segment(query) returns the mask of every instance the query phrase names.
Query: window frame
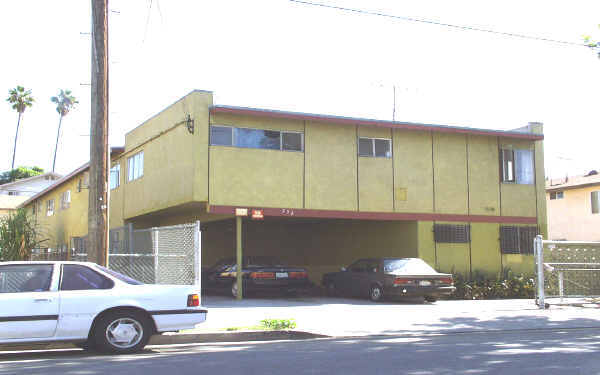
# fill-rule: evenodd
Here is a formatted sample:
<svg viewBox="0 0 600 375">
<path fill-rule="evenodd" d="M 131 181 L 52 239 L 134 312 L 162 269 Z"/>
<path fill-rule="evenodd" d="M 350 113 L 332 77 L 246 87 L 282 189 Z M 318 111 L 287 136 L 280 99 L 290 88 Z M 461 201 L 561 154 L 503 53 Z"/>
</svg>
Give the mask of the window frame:
<svg viewBox="0 0 600 375">
<path fill-rule="evenodd" d="M 528 148 L 500 148 L 500 182 L 503 183 L 523 185 L 535 185 L 536 181 L 536 171 L 535 154 L 535 150 Z M 517 151 L 529 151 L 531 158 L 532 174 L 531 178 L 532 182 L 528 183 L 522 182 L 518 177 L 517 173 L 519 169 L 516 157 Z M 507 161 L 505 157 L 505 153 L 510 153 L 512 165 L 508 171 Z M 512 179 L 508 179 L 507 172 L 510 172 L 512 175 Z"/>
<path fill-rule="evenodd" d="M 210 138 L 209 140 L 210 146 L 233 147 L 245 149 L 254 149 L 278 151 L 293 152 L 304 152 L 305 148 L 304 132 L 302 131 L 279 130 L 255 128 L 242 126 L 238 126 L 215 124 L 211 124 L 209 128 L 209 134 Z M 246 130 L 263 131 L 270 131 L 279 133 L 279 149 L 264 148 L 256 147 L 245 147 L 237 145 L 237 137 L 236 130 L 238 129 Z M 222 128 L 227 128 L 231 129 L 231 144 L 226 145 L 222 144 L 213 144 L 212 129 L 213 127 Z M 300 134 L 300 142 L 301 150 L 284 149 L 283 134 Z"/>
<path fill-rule="evenodd" d="M 499 232 L 500 250 L 501 254 L 509 254 L 532 255 L 534 254 L 533 245 L 533 239 L 539 232 L 539 228 L 536 226 L 528 226 L 506 225 L 499 225 Z M 529 244 L 527 249 L 522 249 L 523 242 L 528 239 L 523 236 L 529 236 L 532 244 Z M 504 233 L 508 232 L 513 231 L 516 233 L 516 238 L 504 238 Z M 509 249 L 505 248 L 505 243 L 510 245 L 515 243 L 516 248 Z M 531 235 L 530 231 L 535 231 L 535 235 Z"/>
<path fill-rule="evenodd" d="M 127 158 L 127 173 L 128 183 L 139 179 L 144 176 L 144 150 L 142 150 Z M 139 161 L 141 158 L 141 162 Z"/>
<path fill-rule="evenodd" d="M 393 156 L 393 151 L 392 146 L 393 148 L 392 139 L 390 138 L 368 137 L 357 136 L 357 155 L 360 157 L 369 157 L 385 159 L 391 159 Z M 382 140 L 387 142 L 389 149 L 389 156 L 377 156 L 375 142 L 377 140 Z M 371 143 L 371 155 L 361 155 L 360 150 L 360 141 L 361 139 L 365 140 L 369 140 Z"/>
<path fill-rule="evenodd" d="M 120 174 L 121 176 L 120 169 L 120 163 L 117 163 L 109 169 L 109 190 L 113 190 L 119 187 L 120 185 Z M 113 179 L 112 176 L 115 171 L 117 176 L 116 179 Z"/>
<path fill-rule="evenodd" d="M 53 199 L 48 199 L 46 202 L 46 216 L 53 216 L 55 211 L 55 200 Z"/>
<path fill-rule="evenodd" d="M 600 212 L 600 190 L 597 190 L 595 191 L 590 192 L 591 214 L 599 214 Z M 596 199 L 594 201 L 594 195 L 596 195 Z"/>
<path fill-rule="evenodd" d="M 549 193 L 549 199 L 552 200 L 564 199 L 564 191 L 554 191 Z"/>
<path fill-rule="evenodd" d="M 60 196 L 60 206 L 61 210 L 65 210 L 69 208 L 70 207 L 71 199 L 71 191 L 69 190 L 65 190 L 67 191 L 62 192 Z"/>
</svg>

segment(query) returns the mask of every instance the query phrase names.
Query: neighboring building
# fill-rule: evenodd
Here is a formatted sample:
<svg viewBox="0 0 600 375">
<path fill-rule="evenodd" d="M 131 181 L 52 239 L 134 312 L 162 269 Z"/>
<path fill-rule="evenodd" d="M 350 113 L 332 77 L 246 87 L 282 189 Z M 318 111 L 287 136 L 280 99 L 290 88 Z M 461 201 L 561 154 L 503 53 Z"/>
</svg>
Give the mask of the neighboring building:
<svg viewBox="0 0 600 375">
<path fill-rule="evenodd" d="M 21 196 L 30 197 L 43 190 L 54 183 L 57 180 L 61 178 L 61 175 L 51 172 L 35 176 L 17 180 L 16 181 L 0 185 L 0 195 Z"/>
<path fill-rule="evenodd" d="M 359 258 L 374 256 L 420 257 L 439 270 L 467 274 L 476 270 L 493 275 L 508 267 L 517 272 L 533 273 L 532 241 L 536 233 L 546 234 L 542 125 L 535 123 L 514 131 L 503 131 L 363 119 L 215 105 L 210 92 L 194 91 L 128 133 L 122 153 L 114 154 L 112 161 L 109 222 L 112 229 L 131 223 L 137 228 L 188 223 L 199 219 L 202 223 L 202 262 L 206 267 L 220 258 L 235 256 L 235 208 L 261 209 L 265 220 L 252 220 L 248 215 L 243 222 L 243 250 L 245 255 L 276 255 L 285 262 L 308 268 L 311 279 L 318 283 L 323 273 L 338 269 Z M 87 210 L 84 205 L 75 215 L 80 222 L 78 231 L 69 229 L 72 236 L 82 236 L 87 224 Z M 57 212 L 61 191 L 56 186 L 51 192 Z M 27 207 L 48 199 L 51 191 L 27 203 Z M 73 178 L 69 189 L 75 189 L 77 178 Z M 78 195 L 72 192 L 72 206 Z"/>
<path fill-rule="evenodd" d="M 26 200 L 21 206 L 25 207 L 34 218 L 43 238 L 48 239 L 44 244 L 49 250 L 57 252 L 64 252 L 66 257 L 67 250 L 74 247 L 74 242 L 87 235 L 88 229 L 88 203 L 89 163 L 86 163 L 60 179 L 50 186 Z M 118 154 L 123 148 L 112 148 L 110 156 Z"/>
<path fill-rule="evenodd" d="M 10 213 L 16 211 L 17 207 L 27 200 L 27 197 L 23 196 L 14 196 L 4 195 L 0 194 L 0 219 L 5 216 L 8 216 Z"/>
<path fill-rule="evenodd" d="M 546 195 L 548 211 L 548 225 L 549 239 L 554 240 L 585 241 L 600 241 L 600 176 L 595 170 L 584 176 L 576 176 L 546 181 Z"/>
</svg>

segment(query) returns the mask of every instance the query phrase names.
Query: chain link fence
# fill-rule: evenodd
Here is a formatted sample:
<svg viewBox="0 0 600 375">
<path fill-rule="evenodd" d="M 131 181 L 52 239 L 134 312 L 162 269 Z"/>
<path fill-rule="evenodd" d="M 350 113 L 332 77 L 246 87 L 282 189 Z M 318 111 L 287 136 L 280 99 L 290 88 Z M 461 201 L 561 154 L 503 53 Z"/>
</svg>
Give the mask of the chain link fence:
<svg viewBox="0 0 600 375">
<path fill-rule="evenodd" d="M 144 283 L 157 284 L 200 285 L 200 222 L 195 223 L 135 230 L 131 225 L 112 229 L 109 233 L 109 249 L 108 264 L 109 268 L 140 281 Z M 70 259 L 76 261 L 87 261 L 87 236 L 85 237 L 73 238 Z"/>
<path fill-rule="evenodd" d="M 600 242 L 548 241 L 538 235 L 534 241 L 537 286 L 536 291 L 536 304 L 542 309 L 547 307 L 551 304 L 568 304 L 590 302 L 596 302 L 600 295 Z"/>
</svg>

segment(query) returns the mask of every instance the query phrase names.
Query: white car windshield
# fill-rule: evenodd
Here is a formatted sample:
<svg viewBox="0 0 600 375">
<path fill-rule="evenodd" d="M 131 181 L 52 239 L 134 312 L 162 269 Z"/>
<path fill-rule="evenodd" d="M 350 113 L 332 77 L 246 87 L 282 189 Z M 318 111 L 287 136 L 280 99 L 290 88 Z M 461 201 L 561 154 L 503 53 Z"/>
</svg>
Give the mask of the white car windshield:
<svg viewBox="0 0 600 375">
<path fill-rule="evenodd" d="M 425 275 L 434 274 L 438 273 L 434 269 L 421 259 L 415 258 L 405 258 L 401 259 L 384 259 L 384 273 L 387 273 L 397 275 Z"/>
<path fill-rule="evenodd" d="M 117 272 L 104 267 L 103 266 L 95 265 L 95 267 L 112 276 L 118 279 L 119 280 L 131 285 L 143 285 L 143 283 L 139 281 L 124 275 Z"/>
</svg>

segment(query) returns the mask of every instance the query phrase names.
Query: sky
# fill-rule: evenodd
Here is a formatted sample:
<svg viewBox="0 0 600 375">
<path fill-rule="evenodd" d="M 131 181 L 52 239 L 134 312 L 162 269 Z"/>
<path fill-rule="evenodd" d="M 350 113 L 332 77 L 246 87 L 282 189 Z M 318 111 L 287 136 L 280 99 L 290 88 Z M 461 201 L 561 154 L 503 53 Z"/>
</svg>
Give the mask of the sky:
<svg viewBox="0 0 600 375">
<path fill-rule="evenodd" d="M 215 104 L 243 106 L 390 120 L 394 109 L 393 93 L 396 86 L 396 120 L 506 130 L 536 122 L 544 122 L 546 175 L 555 178 L 600 169 L 598 157 L 600 60 L 590 48 L 515 38 L 308 6 L 285 0 L 187 0 L 110 0 L 109 39 L 109 138 L 111 146 L 123 146 L 124 134 L 194 89 L 214 91 Z M 55 171 L 64 175 L 89 160 L 90 94 L 90 0 L 0 0 L 0 31 L 4 53 L 0 62 L 0 99 L 8 98 L 8 90 L 20 84 L 31 90 L 36 102 L 23 116 L 17 144 L 15 165 L 37 165 L 51 170 L 59 116 L 50 98 L 63 89 L 70 89 L 81 103 L 64 119 Z M 410 1 L 320 0 L 326 4 L 461 25 L 562 40 L 579 43 L 586 34 L 600 39 L 600 1 L 518 0 L 428 0 Z M 3 99 L 0 103 L 0 171 L 10 169 L 18 115 Z"/>
</svg>

